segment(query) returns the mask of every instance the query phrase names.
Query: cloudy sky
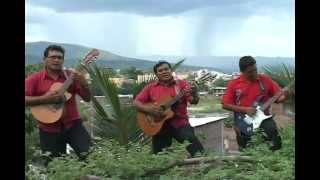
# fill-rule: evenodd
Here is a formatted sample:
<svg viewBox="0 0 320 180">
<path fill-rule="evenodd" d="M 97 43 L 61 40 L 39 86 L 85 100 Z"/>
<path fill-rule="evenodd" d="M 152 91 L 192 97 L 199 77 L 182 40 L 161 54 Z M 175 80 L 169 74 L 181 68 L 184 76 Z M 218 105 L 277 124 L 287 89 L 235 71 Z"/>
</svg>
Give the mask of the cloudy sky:
<svg viewBox="0 0 320 180">
<path fill-rule="evenodd" d="M 133 57 L 153 55 L 204 56 L 210 55 L 225 56 L 239 56 L 249 54 L 255 56 L 268 56 L 295 57 L 295 27 L 294 0 L 288 0 L 26 0 L 26 42 L 47 41 L 77 44 L 106 50 L 120 55 Z"/>
</svg>

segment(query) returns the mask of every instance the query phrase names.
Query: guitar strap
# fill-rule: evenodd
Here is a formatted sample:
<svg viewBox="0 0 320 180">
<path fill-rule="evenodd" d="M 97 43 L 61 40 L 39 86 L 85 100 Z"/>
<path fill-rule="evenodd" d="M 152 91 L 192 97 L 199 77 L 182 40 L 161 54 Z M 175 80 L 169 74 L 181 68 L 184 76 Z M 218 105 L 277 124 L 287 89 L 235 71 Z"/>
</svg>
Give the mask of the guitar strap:
<svg viewBox="0 0 320 180">
<path fill-rule="evenodd" d="M 265 85 L 261 79 L 258 79 L 258 82 L 260 87 L 261 95 L 258 96 L 255 101 L 253 105 L 254 106 L 256 106 L 260 104 L 258 103 L 262 103 L 262 99 L 263 99 L 265 95 L 266 97 L 266 89 Z"/>
<path fill-rule="evenodd" d="M 66 79 L 66 81 L 69 77 L 67 74 L 66 69 L 63 69 L 63 72 Z"/>
<path fill-rule="evenodd" d="M 265 87 L 265 86 L 263 82 L 261 81 L 263 80 L 258 79 L 259 84 L 261 92 L 263 93 L 261 94 L 265 94 L 265 90 L 266 92 Z"/>
<path fill-rule="evenodd" d="M 180 83 L 178 79 L 176 80 L 175 81 L 175 86 L 174 86 L 176 94 L 177 96 L 180 92 Z"/>
<path fill-rule="evenodd" d="M 180 82 L 178 78 L 177 80 L 176 78 L 174 87 L 175 89 L 176 95 L 178 95 L 179 94 L 181 90 L 180 86 Z M 175 103 L 176 104 L 172 106 L 172 111 L 174 111 L 174 117 L 176 117 L 180 115 L 179 112 L 178 113 L 175 109 L 177 105 L 182 101 L 180 100 L 179 100 Z"/>
</svg>

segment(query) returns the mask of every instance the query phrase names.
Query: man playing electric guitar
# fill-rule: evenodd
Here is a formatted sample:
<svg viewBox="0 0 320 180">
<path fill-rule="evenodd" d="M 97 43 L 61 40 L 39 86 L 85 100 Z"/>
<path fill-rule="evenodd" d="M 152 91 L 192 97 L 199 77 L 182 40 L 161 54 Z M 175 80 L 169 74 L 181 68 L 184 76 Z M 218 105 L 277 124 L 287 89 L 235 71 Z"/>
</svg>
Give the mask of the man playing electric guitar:
<svg viewBox="0 0 320 180">
<path fill-rule="evenodd" d="M 251 117 L 258 113 L 256 107 L 269 100 L 269 99 L 280 91 L 280 88 L 277 83 L 267 76 L 262 74 L 258 74 L 257 71 L 256 62 L 254 58 L 250 56 L 245 56 L 240 59 L 239 64 L 241 75 L 237 78 L 232 80 L 228 83 L 227 88 L 223 96 L 222 100 L 223 108 L 234 112 L 234 118 L 235 122 L 234 127 L 236 133 L 237 139 L 238 144 L 241 149 L 246 147 L 248 141 L 252 135 L 254 130 L 253 125 L 246 122 L 246 116 Z M 281 148 L 281 138 L 278 132 L 276 124 L 271 115 L 270 118 L 266 119 L 261 122 L 260 128 L 263 129 L 267 136 L 267 140 L 270 140 L 273 144 L 271 148 L 272 150 L 276 150 Z M 275 102 L 278 103 L 282 102 L 286 99 L 288 95 L 288 91 L 284 91 Z M 270 115 L 270 109 L 268 106 L 264 111 L 264 115 Z"/>
<path fill-rule="evenodd" d="M 154 116 L 161 117 L 163 116 L 165 110 L 161 107 L 155 102 L 159 102 L 162 97 L 167 96 L 175 97 L 181 90 L 191 89 L 191 92 L 187 93 L 177 102 L 173 104 L 171 108 L 174 113 L 173 117 L 165 121 L 160 131 L 156 134 L 152 136 L 152 142 L 153 152 L 156 153 L 160 152 L 164 148 L 171 146 L 172 142 L 172 138 L 174 138 L 180 143 L 186 140 L 192 143 L 186 148 L 192 157 L 198 152 L 203 152 L 203 146 L 195 135 L 194 130 L 190 125 L 188 120 L 187 109 L 187 103 L 196 104 L 198 103 L 199 99 L 196 86 L 192 86 L 185 80 L 174 80 L 172 73 L 171 66 L 168 62 L 164 61 L 159 61 L 153 68 L 154 72 L 158 79 L 158 81 L 152 82 L 145 86 L 143 90 L 138 94 L 134 101 L 134 104 L 138 110 Z M 151 102 L 153 102 L 156 104 L 147 104 Z"/>
<path fill-rule="evenodd" d="M 45 68 L 38 72 L 32 74 L 25 79 L 25 100 L 26 106 L 30 106 L 32 107 L 50 104 L 64 104 L 64 112 L 62 117 L 53 123 L 45 123 L 38 121 L 40 140 L 40 144 L 42 152 L 50 152 L 52 157 L 56 157 L 62 154 L 66 153 L 66 143 L 69 143 L 76 153 L 81 158 L 86 158 L 82 155 L 87 153 L 91 144 L 90 136 L 82 124 L 76 103 L 75 95 L 78 94 L 84 101 L 89 102 L 90 100 L 90 90 L 87 82 L 84 76 L 77 71 L 64 71 L 63 69 L 64 57 L 65 51 L 63 47 L 55 45 L 49 45 L 44 52 L 43 63 L 45 64 Z M 73 78 L 73 81 L 71 85 L 68 89 L 68 93 L 72 94 L 71 98 L 67 101 L 65 95 L 61 94 L 56 91 L 49 91 L 49 88 L 55 83 L 64 83 L 67 78 Z"/>
</svg>

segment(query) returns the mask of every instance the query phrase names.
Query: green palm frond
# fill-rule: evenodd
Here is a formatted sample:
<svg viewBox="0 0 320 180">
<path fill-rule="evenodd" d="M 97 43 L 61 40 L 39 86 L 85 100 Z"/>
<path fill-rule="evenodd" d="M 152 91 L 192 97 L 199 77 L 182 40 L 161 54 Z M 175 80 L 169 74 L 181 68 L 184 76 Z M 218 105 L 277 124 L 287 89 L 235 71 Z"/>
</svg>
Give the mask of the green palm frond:
<svg viewBox="0 0 320 180">
<path fill-rule="evenodd" d="M 294 66 L 287 65 L 283 63 L 280 65 L 267 66 L 263 67 L 263 69 L 265 72 L 267 74 L 282 87 L 284 87 L 288 85 L 291 82 L 295 80 L 295 70 Z M 295 85 L 293 84 L 289 90 L 289 97 L 287 101 L 286 100 L 286 104 L 289 104 L 292 108 L 294 113 L 295 101 Z"/>
<path fill-rule="evenodd" d="M 287 85 L 292 81 L 295 79 L 295 70 L 294 66 L 284 64 L 283 62 L 282 64 L 278 65 L 272 65 L 274 66 L 269 65 L 265 66 L 262 68 L 265 72 L 267 74 L 271 76 L 273 80 L 274 80 L 282 87 L 286 86 Z"/>
<path fill-rule="evenodd" d="M 150 137 L 145 137 L 142 131 L 138 126 L 136 118 L 136 111 L 134 107 L 125 105 L 120 103 L 119 94 L 116 85 L 111 81 L 111 77 L 108 71 L 98 67 L 94 62 L 88 66 L 82 66 L 89 74 L 93 82 L 95 82 L 103 94 L 107 102 L 107 106 L 103 105 L 99 102 L 97 98 L 92 97 L 92 103 L 95 113 L 94 117 L 97 134 L 103 137 L 112 138 L 116 139 L 119 143 L 124 145 L 129 143 L 129 141 L 139 142 L 144 143 L 150 143 Z M 149 82 L 156 79 L 155 75 L 149 77 L 147 81 L 141 84 L 135 83 L 133 88 L 136 93 L 140 92 L 143 87 Z M 172 69 L 176 69 L 183 63 L 185 58 L 174 65 Z"/>
<path fill-rule="evenodd" d="M 108 115 L 108 111 L 104 108 L 103 107 L 95 97 L 92 97 L 92 104 L 94 109 L 96 113 L 95 115 L 96 117 L 101 119 L 103 118 L 104 120 L 110 122 L 108 123 L 113 123 L 113 119 L 110 118 L 110 115 Z"/>
<path fill-rule="evenodd" d="M 90 76 L 92 79 L 92 81 L 96 82 L 98 86 L 102 91 L 108 101 L 110 102 L 111 106 L 112 114 L 120 114 L 120 102 L 117 91 L 117 87 L 116 86 L 111 80 L 108 72 L 100 69 L 99 68 L 95 63 L 92 63 L 91 66 L 87 67 L 84 67 L 90 75 Z"/>
<path fill-rule="evenodd" d="M 101 69 L 97 65 L 93 63 L 88 67 L 83 67 L 90 75 L 92 79 L 98 86 L 101 90 L 105 98 L 107 105 L 103 105 L 94 97 L 92 97 L 92 101 L 93 107 L 95 111 L 96 126 L 97 132 L 100 136 L 112 138 L 116 139 L 120 144 L 127 144 L 132 137 L 134 137 L 138 129 L 139 129 L 136 122 L 136 113 L 133 107 L 129 107 L 121 103 L 119 98 L 119 94 L 116 86 L 111 80 L 108 71 Z"/>
<path fill-rule="evenodd" d="M 180 68 L 180 66 L 186 59 L 187 58 L 183 58 L 183 59 L 177 62 L 177 63 L 172 66 L 172 70 L 175 71 L 179 66 Z"/>
</svg>

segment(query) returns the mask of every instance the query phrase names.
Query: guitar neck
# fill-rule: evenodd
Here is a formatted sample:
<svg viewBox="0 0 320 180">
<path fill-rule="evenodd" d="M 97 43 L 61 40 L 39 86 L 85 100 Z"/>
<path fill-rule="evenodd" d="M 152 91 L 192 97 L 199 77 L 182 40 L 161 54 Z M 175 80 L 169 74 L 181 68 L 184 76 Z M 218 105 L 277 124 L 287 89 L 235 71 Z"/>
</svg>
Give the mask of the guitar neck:
<svg viewBox="0 0 320 180">
<path fill-rule="evenodd" d="M 170 107 L 182 98 L 186 93 L 186 91 L 182 90 L 184 91 L 182 91 L 170 101 L 164 105 L 165 108 L 169 108 Z"/>
<path fill-rule="evenodd" d="M 59 91 L 60 94 L 64 94 L 73 82 L 74 79 L 72 78 L 74 77 L 68 76 L 67 79 L 63 84 Z M 75 68 L 77 71 L 81 70 L 81 65 L 79 65 Z"/>
<path fill-rule="evenodd" d="M 170 107 L 182 98 L 188 91 L 183 89 L 184 90 L 181 90 L 177 96 L 176 96 L 171 100 L 167 103 L 163 105 L 165 108 L 169 108 Z M 206 74 L 198 79 L 199 80 L 192 82 L 194 83 L 198 85 L 200 84 L 198 83 L 209 81 L 215 79 L 217 75 L 215 75 L 213 76 L 208 73 Z"/>
<path fill-rule="evenodd" d="M 280 91 L 277 93 L 271 98 L 267 100 L 268 101 L 264 103 L 261 109 L 263 111 L 266 109 L 278 99 L 283 93 L 282 89 L 281 91 Z"/>
<path fill-rule="evenodd" d="M 264 103 L 261 109 L 263 111 L 266 109 L 273 103 L 282 95 L 283 95 L 284 91 L 288 90 L 294 83 L 295 82 L 294 80 L 292 81 L 285 87 L 278 92 L 271 98 L 266 102 Z"/>
</svg>

